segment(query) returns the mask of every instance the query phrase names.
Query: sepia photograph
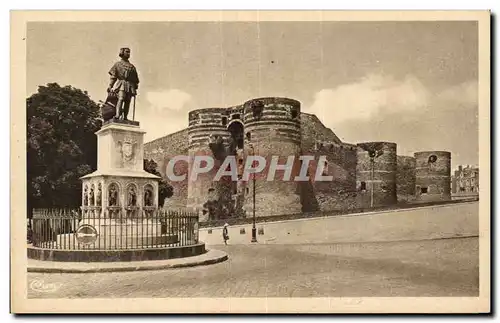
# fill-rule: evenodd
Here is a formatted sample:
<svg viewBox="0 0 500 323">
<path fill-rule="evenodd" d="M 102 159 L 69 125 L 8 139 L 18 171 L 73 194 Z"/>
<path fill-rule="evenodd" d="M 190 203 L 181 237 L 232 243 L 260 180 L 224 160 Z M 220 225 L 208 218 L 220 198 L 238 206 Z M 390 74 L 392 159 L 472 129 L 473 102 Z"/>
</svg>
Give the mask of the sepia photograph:
<svg viewBox="0 0 500 323">
<path fill-rule="evenodd" d="M 21 313 L 405 313 L 488 313 L 490 306 L 490 11 L 367 12 L 363 11 L 145 11 L 139 12 L 11 11 L 11 276 L 12 312 Z"/>
</svg>

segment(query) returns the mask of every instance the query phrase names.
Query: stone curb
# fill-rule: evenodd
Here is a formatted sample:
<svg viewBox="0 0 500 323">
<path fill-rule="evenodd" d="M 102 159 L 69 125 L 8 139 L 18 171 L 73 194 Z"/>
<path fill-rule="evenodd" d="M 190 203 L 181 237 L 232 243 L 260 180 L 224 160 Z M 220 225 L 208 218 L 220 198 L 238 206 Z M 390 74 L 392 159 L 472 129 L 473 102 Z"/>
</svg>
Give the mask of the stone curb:
<svg viewBox="0 0 500 323">
<path fill-rule="evenodd" d="M 149 261 L 144 261 L 144 263 L 139 265 L 128 265 L 127 262 L 123 262 L 117 263 L 113 266 L 111 262 L 105 263 L 85 263 L 84 268 L 71 268 L 68 262 L 57 262 L 64 268 L 44 267 L 43 263 L 52 265 L 56 262 L 40 261 L 37 261 L 37 265 L 30 265 L 28 260 L 28 266 L 27 271 L 33 273 L 93 273 L 116 272 L 144 271 L 151 270 L 160 270 L 182 268 L 215 264 L 228 260 L 228 256 L 225 252 L 217 250 L 209 250 L 205 254 L 198 256 L 190 257 L 183 262 L 179 262 L 180 259 L 172 259 L 161 261 L 153 265 L 149 264 Z M 106 266 L 97 268 L 94 266 L 97 264 L 106 264 Z M 78 263 L 78 267 L 82 267 L 82 263 Z"/>
</svg>

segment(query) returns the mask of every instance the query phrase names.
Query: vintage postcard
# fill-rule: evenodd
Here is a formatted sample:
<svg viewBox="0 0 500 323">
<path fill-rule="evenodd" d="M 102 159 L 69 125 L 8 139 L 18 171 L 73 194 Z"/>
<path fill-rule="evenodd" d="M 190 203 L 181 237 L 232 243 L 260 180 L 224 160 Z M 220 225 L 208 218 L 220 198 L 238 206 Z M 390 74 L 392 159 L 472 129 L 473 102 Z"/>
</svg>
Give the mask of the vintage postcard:
<svg viewBox="0 0 500 323">
<path fill-rule="evenodd" d="M 11 166 L 11 259 L 12 313 L 489 313 L 490 305 L 490 11 L 140 11 L 12 11 L 11 16 Z"/>
</svg>

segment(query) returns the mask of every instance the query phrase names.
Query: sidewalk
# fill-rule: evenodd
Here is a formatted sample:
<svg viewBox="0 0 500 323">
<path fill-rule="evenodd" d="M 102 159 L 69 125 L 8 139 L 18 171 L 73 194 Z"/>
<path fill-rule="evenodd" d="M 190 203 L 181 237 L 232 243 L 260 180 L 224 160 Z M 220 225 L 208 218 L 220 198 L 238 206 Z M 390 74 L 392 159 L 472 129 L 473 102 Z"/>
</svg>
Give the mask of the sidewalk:
<svg viewBox="0 0 500 323">
<path fill-rule="evenodd" d="M 201 255 L 191 257 L 163 260 L 124 262 L 62 262 L 44 261 L 28 259 L 28 272 L 47 273 L 89 273 L 112 272 L 138 271 L 151 270 L 159 270 L 197 266 L 208 265 L 222 262 L 228 259 L 227 253 L 217 250 L 212 249 Z"/>
</svg>

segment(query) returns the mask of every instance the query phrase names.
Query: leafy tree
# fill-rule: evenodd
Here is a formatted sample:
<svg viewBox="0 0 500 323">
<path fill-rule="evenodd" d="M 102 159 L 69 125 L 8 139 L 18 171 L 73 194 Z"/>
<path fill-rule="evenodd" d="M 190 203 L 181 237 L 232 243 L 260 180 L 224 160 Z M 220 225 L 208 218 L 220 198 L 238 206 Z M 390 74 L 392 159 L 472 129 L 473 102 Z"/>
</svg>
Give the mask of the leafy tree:
<svg viewBox="0 0 500 323">
<path fill-rule="evenodd" d="M 87 92 L 70 86 L 61 87 L 56 83 L 50 83 L 45 86 L 39 86 L 38 92 L 27 98 L 27 192 L 28 210 L 39 207 L 64 207 L 79 206 L 81 202 L 81 182 L 79 178 L 95 170 L 97 165 L 97 140 L 95 133 L 101 126 L 98 105 L 90 99 Z"/>
<path fill-rule="evenodd" d="M 173 188 L 166 180 L 162 178 L 159 183 L 159 193 L 158 191 L 159 206 L 162 207 L 164 203 L 165 198 L 170 198 L 173 194 Z M 153 160 L 144 159 L 144 170 L 149 173 L 153 174 L 157 176 L 162 177 L 160 172 L 157 170 L 158 166 L 158 164 Z"/>
</svg>

